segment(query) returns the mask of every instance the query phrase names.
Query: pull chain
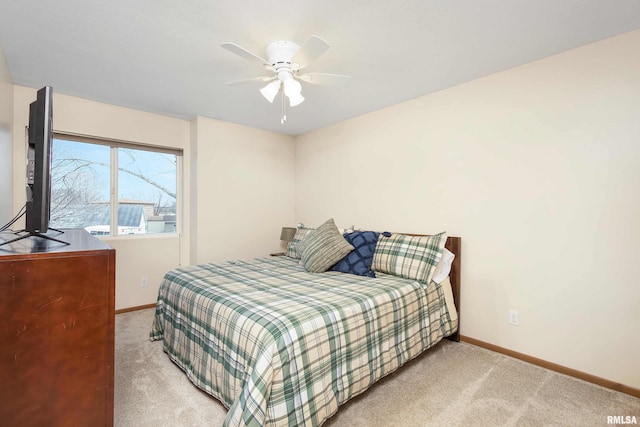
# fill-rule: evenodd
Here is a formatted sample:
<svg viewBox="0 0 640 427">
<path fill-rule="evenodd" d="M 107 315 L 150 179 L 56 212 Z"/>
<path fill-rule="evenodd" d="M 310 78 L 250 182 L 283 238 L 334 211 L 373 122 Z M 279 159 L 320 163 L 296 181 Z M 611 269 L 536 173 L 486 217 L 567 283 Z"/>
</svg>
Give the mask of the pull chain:
<svg viewBox="0 0 640 427">
<path fill-rule="evenodd" d="M 284 91 L 281 91 L 282 95 L 282 111 L 281 124 L 285 124 L 284 123 L 286 120 L 285 101 L 285 96 Z"/>
</svg>

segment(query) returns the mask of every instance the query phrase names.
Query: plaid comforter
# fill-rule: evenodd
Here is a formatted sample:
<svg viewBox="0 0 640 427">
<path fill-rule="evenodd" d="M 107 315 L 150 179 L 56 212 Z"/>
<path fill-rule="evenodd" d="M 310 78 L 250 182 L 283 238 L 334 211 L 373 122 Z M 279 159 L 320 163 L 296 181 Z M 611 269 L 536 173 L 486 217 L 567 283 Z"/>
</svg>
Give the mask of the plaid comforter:
<svg viewBox="0 0 640 427">
<path fill-rule="evenodd" d="M 199 388 L 219 399 L 229 410 L 224 424 L 228 426 L 285 426 L 320 425 L 337 411 L 339 405 L 365 390 L 375 382 L 456 330 L 458 320 L 451 321 L 446 309 L 442 289 L 433 282 L 428 286 L 410 280 L 385 275 L 373 278 L 335 272 L 312 274 L 305 271 L 294 258 L 269 257 L 252 260 L 184 267 L 167 273 L 160 286 L 155 318 L 150 336 L 152 340 L 163 339 L 165 351 Z"/>
</svg>

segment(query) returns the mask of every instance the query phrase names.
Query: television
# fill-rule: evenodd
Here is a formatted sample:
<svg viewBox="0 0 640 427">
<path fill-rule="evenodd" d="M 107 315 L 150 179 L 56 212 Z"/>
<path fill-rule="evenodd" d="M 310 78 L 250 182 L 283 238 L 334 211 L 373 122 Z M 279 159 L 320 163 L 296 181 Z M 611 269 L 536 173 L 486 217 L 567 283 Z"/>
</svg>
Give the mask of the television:
<svg viewBox="0 0 640 427">
<path fill-rule="evenodd" d="M 36 100 L 30 104 L 27 148 L 26 201 L 24 209 L 11 221 L 6 225 L 0 228 L 0 231 L 5 231 L 24 214 L 26 215 L 25 226 L 23 230 L 12 232 L 18 237 L 0 242 L 0 247 L 5 250 L 4 246 L 31 237 L 36 237 L 42 239 L 36 243 L 36 249 L 47 248 L 46 241 L 52 241 L 67 245 L 71 243 L 44 234 L 51 230 L 57 231 L 60 235 L 65 232 L 49 227 L 51 194 L 52 151 L 53 131 L 53 125 L 52 88 L 47 86 L 37 91 Z"/>
<path fill-rule="evenodd" d="M 30 104 L 29 116 L 27 162 L 26 213 L 26 222 L 25 231 L 31 234 L 45 233 L 49 230 L 51 187 L 51 167 L 52 159 L 53 121 L 52 88 L 48 86 L 38 90 L 36 100 Z"/>
</svg>

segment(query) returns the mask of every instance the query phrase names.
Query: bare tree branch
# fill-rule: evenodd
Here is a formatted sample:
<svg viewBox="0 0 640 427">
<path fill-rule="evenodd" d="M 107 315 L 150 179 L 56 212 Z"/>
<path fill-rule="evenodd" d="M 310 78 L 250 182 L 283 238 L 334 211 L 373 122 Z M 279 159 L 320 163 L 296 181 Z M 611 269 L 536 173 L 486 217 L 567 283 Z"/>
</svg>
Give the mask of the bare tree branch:
<svg viewBox="0 0 640 427">
<path fill-rule="evenodd" d="M 136 177 L 144 181 L 157 188 L 172 198 L 176 199 L 176 193 L 172 191 L 153 180 L 147 177 L 141 173 L 133 171 L 129 169 L 122 167 L 118 167 L 118 170 Z M 77 170 L 85 167 L 89 169 L 91 165 L 98 165 L 103 166 L 108 168 L 111 166 L 106 163 L 95 161 L 89 161 L 82 159 L 67 158 L 63 160 L 79 164 L 75 170 Z"/>
</svg>

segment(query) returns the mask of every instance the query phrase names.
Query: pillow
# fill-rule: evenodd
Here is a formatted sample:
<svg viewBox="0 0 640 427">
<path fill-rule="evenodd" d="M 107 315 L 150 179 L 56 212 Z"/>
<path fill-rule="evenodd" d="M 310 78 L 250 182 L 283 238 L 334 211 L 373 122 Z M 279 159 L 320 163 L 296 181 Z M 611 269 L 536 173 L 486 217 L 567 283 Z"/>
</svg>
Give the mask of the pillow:
<svg viewBox="0 0 640 427">
<path fill-rule="evenodd" d="M 371 269 L 375 247 L 380 233 L 372 231 L 358 231 L 344 234 L 344 239 L 355 248 L 330 269 L 333 271 L 339 271 L 345 273 L 371 277 L 375 277 L 375 273 Z"/>
<path fill-rule="evenodd" d="M 296 246 L 295 249 L 298 255 L 298 258 L 302 258 L 300 256 L 304 248 L 306 237 L 316 230 L 315 228 L 310 228 L 308 232 L 306 232 Z M 336 228 L 341 236 L 342 235 L 344 234 L 344 229 L 337 228 L 337 225 Z"/>
<path fill-rule="evenodd" d="M 286 255 L 293 258 L 300 259 L 300 254 L 298 250 L 298 246 L 301 241 L 313 231 L 316 230 L 313 228 L 299 227 L 296 232 L 292 240 L 287 247 Z"/>
<path fill-rule="evenodd" d="M 343 234 L 346 241 L 354 247 L 354 250 L 349 253 L 330 269 L 333 271 L 337 271 L 345 273 L 371 277 L 375 277 L 375 273 L 371 269 L 373 256 L 378 239 L 380 233 L 372 231 L 356 231 Z"/>
<path fill-rule="evenodd" d="M 310 272 L 317 273 L 326 271 L 355 248 L 345 240 L 338 230 L 333 219 L 329 219 L 315 230 L 305 237 L 302 244 L 299 248 L 302 262 L 305 269 Z"/>
<path fill-rule="evenodd" d="M 436 267 L 441 257 L 447 234 L 443 232 L 432 236 L 412 236 L 397 234 L 388 237 L 380 235 L 375 249 L 372 267 L 373 271 L 395 275 L 428 284 L 432 278 Z"/>
<path fill-rule="evenodd" d="M 445 248 L 443 248 L 442 256 L 433 274 L 432 281 L 433 281 L 439 284 L 447 277 L 449 276 L 451 270 L 453 259 L 454 261 L 455 256 L 452 252 Z"/>
</svg>

